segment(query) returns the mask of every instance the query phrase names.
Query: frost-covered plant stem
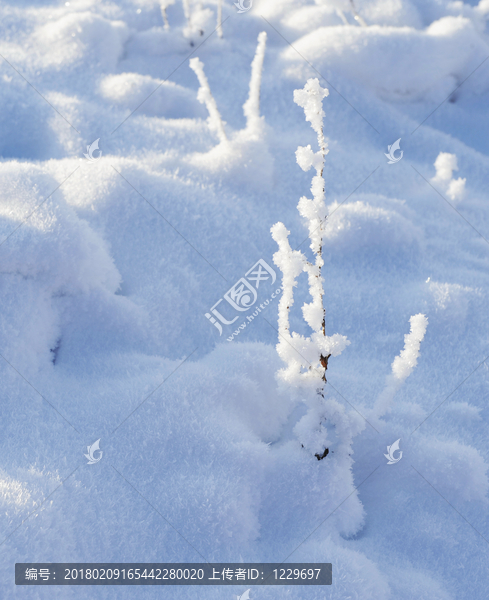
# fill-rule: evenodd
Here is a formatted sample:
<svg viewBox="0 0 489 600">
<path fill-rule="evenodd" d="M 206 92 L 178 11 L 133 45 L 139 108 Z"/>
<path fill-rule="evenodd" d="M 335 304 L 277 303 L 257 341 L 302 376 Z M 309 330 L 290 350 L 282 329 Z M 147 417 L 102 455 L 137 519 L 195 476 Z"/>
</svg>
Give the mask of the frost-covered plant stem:
<svg viewBox="0 0 489 600">
<path fill-rule="evenodd" d="M 251 73 L 248 99 L 243 106 L 243 110 L 247 120 L 247 128 L 250 132 L 253 131 L 260 134 L 262 117 L 260 117 L 260 93 L 263 65 L 266 47 L 267 33 L 264 31 L 258 34 L 258 44 L 251 68 Z"/>
<path fill-rule="evenodd" d="M 191 23 L 190 12 L 189 0 L 182 0 L 182 5 L 184 13 L 184 15 L 187 21 L 187 25 L 190 30 Z"/>
<path fill-rule="evenodd" d="M 279 246 L 279 250 L 274 256 L 275 263 L 282 270 L 284 290 L 279 306 L 279 336 L 278 353 L 287 365 L 279 377 L 294 385 L 301 385 L 309 381 L 310 387 L 323 387 L 326 381 L 325 375 L 330 355 L 338 356 L 349 342 L 343 335 L 326 336 L 325 311 L 323 304 L 324 291 L 321 270 L 324 263 L 322 252 L 323 225 L 327 216 L 327 209 L 325 203 L 325 183 L 323 177 L 324 161 L 328 151 L 323 131 L 323 119 L 322 100 L 329 94 L 328 90 L 321 88 L 317 79 L 309 79 L 303 90 L 294 91 L 294 101 L 304 109 L 305 115 L 317 135 L 319 151 L 314 153 L 310 146 L 298 148 L 296 154 L 297 161 L 300 167 L 306 171 L 313 167 L 316 171 L 311 188 L 313 199 L 302 197 L 298 205 L 299 212 L 307 221 L 311 248 L 315 256 L 314 263 L 309 262 L 302 252 L 292 250 L 288 241 L 289 233 L 281 222 L 272 227 L 272 236 Z M 312 335 L 308 338 L 289 332 L 289 311 L 293 304 L 293 289 L 296 279 L 301 272 L 307 273 L 310 294 L 313 302 L 303 304 L 302 310 L 305 321 L 313 331 Z"/>
<path fill-rule="evenodd" d="M 389 410 L 395 395 L 402 385 L 412 372 L 417 363 L 420 351 L 420 345 L 425 335 L 428 323 L 426 316 L 421 313 L 410 317 L 410 332 L 404 336 L 404 348 L 399 355 L 393 360 L 391 373 L 387 378 L 384 389 L 376 401 L 373 409 L 371 412 L 372 418 L 380 418 L 386 414 Z"/>
<path fill-rule="evenodd" d="M 310 410 L 295 428 L 303 446 L 312 451 L 319 450 L 314 455 L 319 459 L 326 457 L 327 431 L 322 425 L 327 419 L 333 424 L 345 426 L 344 409 L 334 400 L 325 401 L 323 394 L 329 358 L 340 354 L 349 343 L 345 336 L 337 334 L 326 336 L 323 281 L 321 270 L 324 264 L 322 253 L 323 245 L 323 224 L 328 216 L 325 201 L 325 184 L 323 176 L 324 163 L 328 150 L 324 136 L 322 100 L 330 93 L 321 87 L 317 79 L 309 79 L 302 90 L 294 90 L 294 101 L 304 109 L 305 117 L 317 135 L 319 151 L 313 152 L 310 145 L 298 148 L 296 154 L 297 163 L 305 172 L 314 167 L 316 172 L 311 185 L 312 199 L 301 197 L 298 206 L 299 213 L 305 218 L 309 233 L 310 247 L 316 259 L 311 263 L 302 252 L 291 248 L 288 239 L 289 232 L 282 223 L 275 224 L 270 231 L 280 250 L 274 254 L 274 261 L 283 273 L 283 291 L 279 304 L 279 340 L 276 351 L 287 366 L 278 372 L 278 379 L 290 386 L 308 390 L 306 401 Z M 294 302 L 293 289 L 301 272 L 306 272 L 312 302 L 303 304 L 302 311 L 304 319 L 313 331 L 308 338 L 290 330 L 289 314 Z M 353 433 L 361 429 L 362 425 L 357 423 L 346 426 L 342 442 L 348 445 Z"/>
<path fill-rule="evenodd" d="M 366 27 L 367 25 L 363 18 L 359 15 L 356 9 L 354 2 L 354 0 L 350 0 L 351 7 L 351 11 L 355 20 L 356 20 L 361 26 Z"/>
<path fill-rule="evenodd" d="M 328 456 L 332 443 L 339 457 L 350 458 L 352 438 L 365 428 L 366 421 L 356 409 L 349 412 L 333 398 L 325 398 L 324 389 L 329 358 L 340 354 L 350 342 L 340 334 L 326 335 L 323 280 L 321 271 L 324 265 L 323 248 L 325 231 L 323 227 L 328 211 L 325 202 L 325 184 L 323 176 L 325 157 L 328 151 L 323 129 L 323 117 L 322 101 L 328 94 L 328 90 L 321 88 L 318 79 L 309 79 L 303 89 L 294 91 L 294 101 L 304 109 L 305 117 L 317 135 L 319 151 L 313 152 L 310 145 L 298 148 L 296 152 L 297 163 L 305 172 L 314 167 L 316 172 L 311 185 L 312 199 L 301 197 L 298 206 L 299 213 L 305 218 L 309 232 L 310 246 L 316 260 L 311 263 L 301 251 L 292 249 L 288 241 L 289 232 L 281 222 L 275 224 L 271 229 L 272 236 L 279 248 L 272 259 L 282 273 L 282 294 L 279 304 L 278 326 L 279 336 L 277 351 L 286 366 L 277 373 L 278 380 L 292 388 L 301 388 L 306 391 L 303 398 L 309 409 L 294 427 L 294 432 L 305 449 L 312 452 L 319 461 Z M 420 344 L 426 331 L 427 321 L 425 315 L 419 314 L 411 317 L 411 331 L 405 338 L 405 348 L 392 364 L 392 374 L 371 415 L 378 418 L 386 412 L 396 391 L 414 369 L 419 353 Z M 304 319 L 313 331 L 309 338 L 290 330 L 290 310 L 294 302 L 293 292 L 297 277 L 303 272 L 307 273 L 309 289 L 312 301 L 303 305 L 302 310 Z"/>
<path fill-rule="evenodd" d="M 338 9 L 336 9 L 336 12 L 342 21 L 344 25 L 349 25 L 349 23 L 344 14 L 342 10 Z"/>
<path fill-rule="evenodd" d="M 218 37 L 222 39 L 223 38 L 222 21 L 222 0 L 218 0 L 217 15 L 217 31 Z"/>
<path fill-rule="evenodd" d="M 266 138 L 266 126 L 264 117 L 260 115 L 260 90 L 267 35 L 265 31 L 258 34 L 258 42 L 256 52 L 252 64 L 248 98 L 243 105 L 243 109 L 247 122 L 246 128 L 232 134 L 229 141 L 225 131 L 225 123 L 222 119 L 213 96 L 207 79 L 204 72 L 204 65 L 197 57 L 190 59 L 189 65 L 197 76 L 200 84 L 197 96 L 198 100 L 205 105 L 209 113 L 208 123 L 211 130 L 217 134 L 220 142 L 218 151 L 227 153 L 226 160 L 228 164 L 233 155 L 242 159 L 243 152 L 253 153 L 257 161 L 261 161 L 259 168 L 266 168 L 267 154 L 262 147 Z"/>
<path fill-rule="evenodd" d="M 221 143 L 227 141 L 226 134 L 224 128 L 224 123 L 219 112 L 214 98 L 212 95 L 209 84 L 203 69 L 204 65 L 197 57 L 190 59 L 189 65 L 197 76 L 200 86 L 197 96 L 198 100 L 205 105 L 209 113 L 209 125 L 210 129 L 216 132 Z"/>
<path fill-rule="evenodd" d="M 161 12 L 163 19 L 164 23 L 164 27 L 165 29 L 169 29 L 169 24 L 167 15 L 166 11 L 169 6 L 173 4 L 174 4 L 175 0 L 160 0 L 160 4 Z"/>
</svg>

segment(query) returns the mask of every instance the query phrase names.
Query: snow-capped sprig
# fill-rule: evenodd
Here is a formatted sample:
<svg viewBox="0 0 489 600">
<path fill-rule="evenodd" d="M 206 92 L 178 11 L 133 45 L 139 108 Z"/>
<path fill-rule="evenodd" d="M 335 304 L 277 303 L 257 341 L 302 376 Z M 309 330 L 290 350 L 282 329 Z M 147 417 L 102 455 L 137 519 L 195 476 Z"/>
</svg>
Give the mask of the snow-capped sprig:
<svg viewBox="0 0 489 600">
<path fill-rule="evenodd" d="M 288 239 L 290 232 L 285 227 L 283 223 L 277 222 L 271 229 L 272 237 L 279 247 L 273 258 L 276 265 L 281 270 L 283 277 L 283 292 L 280 299 L 279 306 L 278 324 L 280 334 L 290 338 L 289 327 L 289 309 L 294 304 L 293 293 L 293 289 L 296 285 L 296 279 L 303 270 L 306 260 L 304 254 L 300 251 L 294 251 L 290 246 Z"/>
<path fill-rule="evenodd" d="M 265 119 L 260 116 L 260 93 L 263 65 L 265 54 L 267 34 L 265 31 L 258 33 L 258 43 L 255 55 L 251 67 L 251 74 L 248 99 L 243 106 L 244 114 L 247 120 L 247 128 L 249 132 L 258 136 L 262 133 L 262 123 Z"/>
<path fill-rule="evenodd" d="M 282 223 L 278 223 L 271 228 L 272 238 L 277 242 L 279 249 L 274 256 L 274 263 L 281 269 L 283 276 L 283 292 L 279 305 L 279 341 L 277 347 L 278 353 L 287 366 L 278 373 L 281 380 L 296 387 L 303 386 L 314 388 L 322 387 L 326 381 L 325 373 L 329 356 L 338 356 L 349 343 L 345 336 L 340 335 L 326 336 L 325 327 L 325 311 L 323 305 L 324 288 L 320 270 L 324 264 L 322 256 L 322 246 L 323 224 L 327 215 L 327 209 L 325 203 L 325 184 L 322 176 L 325 156 L 328 152 L 323 130 L 323 119 L 325 115 L 321 105 L 323 100 L 330 93 L 321 87 L 317 79 L 309 79 L 303 89 L 294 91 L 294 101 L 304 109 L 306 120 L 309 121 L 318 138 L 319 151 L 314 153 L 310 146 L 298 148 L 296 155 L 299 166 L 306 171 L 312 166 L 316 169 L 311 188 L 313 199 L 302 197 L 298 205 L 299 213 L 306 219 L 311 242 L 310 246 L 315 255 L 315 263 L 310 263 L 302 252 L 291 248 L 288 239 L 289 232 Z M 293 288 L 297 285 L 296 280 L 302 271 L 308 275 L 308 281 L 312 302 L 303 304 L 302 310 L 305 321 L 314 332 L 307 338 L 296 333 L 290 333 L 289 312 L 293 302 Z"/>
<path fill-rule="evenodd" d="M 399 381 L 404 382 L 412 372 L 417 363 L 420 351 L 420 345 L 426 332 L 428 321 L 425 315 L 420 313 L 410 318 L 410 332 L 404 336 L 405 345 L 399 356 L 395 358 L 392 364 L 392 373 Z"/>
<path fill-rule="evenodd" d="M 325 114 L 322 107 L 322 100 L 329 95 L 329 90 L 321 87 L 317 78 L 314 79 L 309 79 L 302 90 L 295 90 L 293 95 L 295 103 L 304 109 L 306 120 L 310 122 L 313 129 L 318 134 L 318 142 L 320 149 L 324 143 L 323 129 L 323 121 Z"/>
<path fill-rule="evenodd" d="M 420 346 L 425 335 L 428 323 L 427 317 L 420 313 L 410 317 L 410 332 L 404 336 L 404 348 L 398 356 L 396 356 L 391 366 L 392 372 L 387 376 L 384 389 L 377 399 L 371 414 L 371 419 L 379 419 L 389 412 L 395 395 L 405 381 L 411 374 L 416 366 L 420 353 Z"/>
<path fill-rule="evenodd" d="M 198 101 L 205 105 L 209 113 L 209 117 L 208 121 L 210 129 L 216 133 L 221 143 L 227 141 L 227 138 L 224 127 L 224 123 L 222 119 L 213 96 L 212 95 L 209 84 L 203 69 L 204 65 L 196 56 L 189 61 L 189 65 L 195 73 L 198 79 L 200 86 L 197 96 Z"/>
<path fill-rule="evenodd" d="M 278 245 L 278 251 L 273 255 L 274 262 L 282 273 L 282 294 L 279 304 L 278 326 L 279 336 L 277 351 L 286 366 L 278 371 L 277 378 L 291 388 L 304 388 L 309 391 L 304 399 L 308 407 L 307 412 L 294 427 L 294 431 L 303 448 L 315 455 L 318 460 L 325 458 L 333 444 L 336 457 L 351 455 L 351 443 L 354 437 L 365 428 L 366 422 L 357 410 L 348 411 L 333 398 L 325 398 L 324 389 L 329 358 L 340 354 L 350 343 L 345 336 L 338 334 L 326 336 L 323 279 L 320 272 L 324 264 L 322 254 L 323 228 L 328 212 L 325 202 L 325 183 L 323 178 L 324 160 L 328 151 L 323 130 L 324 113 L 321 105 L 328 92 L 320 86 L 318 79 L 310 79 L 302 89 L 294 92 L 294 101 L 304 109 L 305 115 L 317 135 L 319 150 L 314 153 L 310 146 L 297 148 L 296 156 L 299 166 L 307 172 L 313 166 L 316 172 L 311 185 L 312 199 L 301 197 L 297 208 L 306 221 L 315 261 L 310 263 L 302 252 L 291 248 L 288 237 L 290 233 L 282 223 L 276 223 L 271 229 L 272 236 Z M 386 412 L 395 393 L 416 366 L 420 345 L 426 330 L 427 320 L 424 315 L 419 314 L 411 317 L 411 331 L 405 338 L 405 348 L 392 364 L 392 372 L 386 386 L 370 415 L 378 420 Z M 304 304 L 302 308 L 304 319 L 313 331 L 308 338 L 290 330 L 289 312 L 294 303 L 293 291 L 297 284 L 296 280 L 302 272 L 306 272 L 312 302 Z"/>
<path fill-rule="evenodd" d="M 355 415 L 346 414 L 345 409 L 334 399 L 325 399 L 323 394 L 329 358 L 340 354 L 349 343 L 345 336 L 338 334 L 327 336 L 325 329 L 325 311 L 323 305 L 324 290 L 321 269 L 324 264 L 322 253 L 323 224 L 328 216 L 325 201 L 325 185 L 323 177 L 324 160 L 328 151 L 323 132 L 323 117 L 322 102 L 329 92 L 322 88 L 317 79 L 310 79 L 303 89 L 294 91 L 294 101 L 304 109 L 305 115 L 317 135 L 319 150 L 315 154 L 310 146 L 297 148 L 296 156 L 299 166 L 306 171 L 314 166 L 316 173 L 311 184 L 312 200 L 302 196 L 298 204 L 298 210 L 306 220 L 315 261 L 311 263 L 301 251 L 292 249 L 288 240 L 289 232 L 281 222 L 271 228 L 272 237 L 278 243 L 278 250 L 274 255 L 274 262 L 282 272 L 282 294 L 279 305 L 279 339 L 276 350 L 286 366 L 277 373 L 278 379 L 292 388 L 306 388 L 309 392 L 305 399 L 309 410 L 297 424 L 294 430 L 303 448 L 315 455 L 319 460 L 325 457 L 330 443 L 329 436 L 331 427 L 335 428 L 341 440 L 335 447 L 339 454 L 348 454 L 352 437 L 365 426 Z M 302 308 L 304 319 L 313 331 L 309 337 L 290 331 L 289 312 L 294 302 L 293 293 L 297 278 L 304 271 L 307 275 L 312 302 L 304 304 Z"/>
<path fill-rule="evenodd" d="M 175 0 L 160 0 L 160 7 L 162 16 L 164 23 L 164 27 L 167 31 L 170 28 L 166 10 L 167 10 L 167 8 L 175 3 Z"/>
<path fill-rule="evenodd" d="M 209 128 L 217 134 L 220 143 L 221 149 L 226 155 L 222 157 L 229 166 L 234 146 L 235 153 L 243 163 L 244 158 L 241 151 L 243 145 L 253 143 L 256 147 L 257 142 L 262 144 L 266 135 L 264 117 L 260 115 L 260 94 L 263 66 L 265 54 L 267 36 L 266 32 L 260 32 L 258 36 L 258 42 L 254 58 L 251 67 L 251 73 L 248 98 L 243 105 L 243 111 L 246 118 L 246 127 L 238 132 L 232 132 L 229 141 L 225 129 L 226 124 L 222 118 L 210 88 L 204 69 L 204 64 L 196 57 L 189 60 L 189 66 L 196 74 L 200 85 L 197 95 L 197 99 L 206 106 L 209 114 L 208 122 Z"/>
<path fill-rule="evenodd" d="M 303 108 L 306 120 L 310 122 L 313 129 L 317 133 L 319 151 L 314 153 L 309 145 L 305 147 L 299 146 L 296 152 L 296 159 L 299 165 L 304 171 L 308 171 L 313 166 L 316 170 L 317 176 L 313 178 L 311 190 L 315 199 L 322 195 L 322 200 L 324 200 L 324 181 L 322 177 L 325 157 L 329 151 L 324 137 L 323 126 L 323 121 L 325 114 L 322 107 L 322 100 L 329 95 L 329 90 L 321 88 L 318 79 L 309 79 L 303 89 L 294 91 L 294 102 Z"/>
<path fill-rule="evenodd" d="M 321 87 L 317 79 L 309 79 L 303 89 L 294 91 L 294 101 L 304 109 L 305 117 L 317 135 L 319 151 L 313 152 L 310 145 L 306 147 L 299 147 L 296 152 L 296 159 L 299 165 L 304 171 L 308 171 L 313 166 L 317 172 L 312 180 L 311 191 L 313 195 L 313 199 L 302 197 L 299 202 L 298 207 L 299 212 L 307 221 L 311 243 L 310 246 L 316 257 L 314 265 L 308 264 L 305 269 L 308 275 L 310 291 L 313 299 L 312 303 L 304 305 L 302 310 L 305 320 L 316 333 L 321 326 L 325 335 L 324 327 L 323 292 L 322 288 L 321 269 L 324 264 L 322 256 L 322 245 L 323 225 L 327 216 L 327 211 L 325 203 L 325 184 L 323 176 L 325 157 L 329 151 L 324 137 L 323 126 L 324 113 L 322 105 L 323 99 L 329 95 L 329 91 Z"/>
</svg>

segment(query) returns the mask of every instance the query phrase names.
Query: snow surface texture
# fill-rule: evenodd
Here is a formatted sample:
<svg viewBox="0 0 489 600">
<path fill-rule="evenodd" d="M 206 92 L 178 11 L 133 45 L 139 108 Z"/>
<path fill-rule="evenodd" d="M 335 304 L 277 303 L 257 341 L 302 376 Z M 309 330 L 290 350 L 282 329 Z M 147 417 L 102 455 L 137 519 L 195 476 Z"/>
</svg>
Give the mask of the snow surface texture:
<svg viewBox="0 0 489 600">
<path fill-rule="evenodd" d="M 487 310 L 489 231 L 487 176 L 489 165 L 489 60 L 489 0 L 354 0 L 355 16 L 350 0 L 257 0 L 241 15 L 232 2 L 222 4 L 222 39 L 217 30 L 219 1 L 148 0 L 41 2 L 4 2 L 0 8 L 0 446 L 0 598 L 9 599 L 233 598 L 247 587 L 15 587 L 14 562 L 217 561 L 332 562 L 333 586 L 251 587 L 250 599 L 335 600 L 484 600 L 489 596 L 488 441 L 489 320 Z M 317 363 L 324 307 L 329 360 L 323 399 L 311 389 L 291 386 L 306 360 Z M 286 326 L 302 357 L 289 348 L 277 353 L 278 331 Z M 104 457 L 95 465 L 87 465 L 86 448 L 99 438 Z M 402 160 L 388 165 L 384 152 L 401 137 Z M 387 466 L 386 449 L 400 438 L 401 461 Z M 224 318 L 222 334 L 206 316 L 216 304 Z M 269 267 L 252 281 L 249 270 L 261 259 Z M 317 80 L 315 105 L 306 94 L 310 78 Z M 312 453 L 327 443 L 330 453 L 319 462 Z M 83 156 L 96 139 L 100 145 L 91 162 Z M 288 385 L 274 376 L 292 365 Z M 227 339 L 244 321 L 248 323 L 231 343 Z M 245 317 L 263 306 L 251 322 Z"/>
</svg>

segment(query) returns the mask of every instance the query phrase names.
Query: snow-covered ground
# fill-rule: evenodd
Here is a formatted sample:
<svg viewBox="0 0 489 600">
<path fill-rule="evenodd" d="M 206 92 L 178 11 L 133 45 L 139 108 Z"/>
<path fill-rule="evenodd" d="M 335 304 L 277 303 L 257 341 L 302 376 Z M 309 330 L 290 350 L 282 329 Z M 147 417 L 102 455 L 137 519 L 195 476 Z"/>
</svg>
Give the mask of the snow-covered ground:
<svg viewBox="0 0 489 600">
<path fill-rule="evenodd" d="M 222 5 L 222 38 L 217 27 L 218 0 L 176 2 L 166 7 L 167 27 L 157 0 L 38 2 L 6 0 L 0 8 L 0 595 L 2 599 L 236 598 L 246 587 L 15 587 L 15 562 L 332 562 L 333 586 L 252 587 L 251 600 L 482 600 L 489 597 L 488 440 L 489 400 L 489 197 L 487 186 L 489 163 L 489 0 L 255 0 L 241 13 L 229 0 Z M 296 207 L 301 197 L 310 195 L 312 171 L 304 172 L 296 161 L 297 146 L 317 148 L 316 136 L 293 96 L 312 77 L 330 93 L 323 101 L 325 137 L 329 148 L 323 172 L 327 211 L 323 242 L 325 334 L 350 341 L 329 360 L 324 398 L 330 414 L 320 432 L 313 393 L 285 385 L 276 345 L 282 277 L 270 228 L 281 221 L 290 232 L 289 243 L 313 260 L 307 228 Z M 311 300 L 306 274 L 298 275 L 289 327 L 303 337 L 311 334 L 300 307 Z M 318 462 L 308 445 L 314 430 L 328 442 L 329 454 Z M 100 438 L 101 461 L 89 466 L 83 453 Z M 399 438 L 402 459 L 391 465 L 383 454 Z M 239 279 L 249 294 L 229 294 Z M 298 161 L 315 160 L 304 149 Z"/>
</svg>

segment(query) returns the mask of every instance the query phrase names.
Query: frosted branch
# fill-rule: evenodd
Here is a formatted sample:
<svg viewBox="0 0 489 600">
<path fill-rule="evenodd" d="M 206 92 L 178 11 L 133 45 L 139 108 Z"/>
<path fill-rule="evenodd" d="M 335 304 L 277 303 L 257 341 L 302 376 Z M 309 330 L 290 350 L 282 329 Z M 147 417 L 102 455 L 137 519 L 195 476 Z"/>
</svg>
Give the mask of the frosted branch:
<svg viewBox="0 0 489 600">
<path fill-rule="evenodd" d="M 195 73 L 199 81 L 200 87 L 198 91 L 197 98 L 201 103 L 205 105 L 209 113 L 209 119 L 208 121 L 210 129 L 217 133 L 217 134 L 221 143 L 227 140 L 222 119 L 217 107 L 214 97 L 212 95 L 208 81 L 203 70 L 204 64 L 196 57 L 189 60 L 189 65 Z"/>
<path fill-rule="evenodd" d="M 243 106 L 244 115 L 247 119 L 247 128 L 256 130 L 260 122 L 260 93 L 263 65 L 265 53 L 267 35 L 265 30 L 258 35 L 258 43 L 255 55 L 251 67 L 251 73 L 248 99 Z"/>
<path fill-rule="evenodd" d="M 160 7 L 165 29 L 169 29 L 169 24 L 167 15 L 166 11 L 169 6 L 174 4 L 176 0 L 160 0 Z"/>
<path fill-rule="evenodd" d="M 223 38 L 222 21 L 222 0 L 218 0 L 217 15 L 217 33 L 219 38 Z"/>
<path fill-rule="evenodd" d="M 279 307 L 279 339 L 277 351 L 288 367 L 279 372 L 279 378 L 293 385 L 323 386 L 326 381 L 325 374 L 330 356 L 337 356 L 349 343 L 345 336 L 337 334 L 326 337 L 325 324 L 325 311 L 323 305 L 324 287 L 321 272 L 324 262 L 322 255 L 322 246 L 323 224 L 327 215 L 325 200 L 324 180 L 322 176 L 325 157 L 328 151 L 323 132 L 323 117 L 322 101 L 328 94 L 328 90 L 321 88 L 317 79 L 309 79 L 303 89 L 294 91 L 294 101 L 304 109 L 305 116 L 318 136 L 319 151 L 314 153 L 310 146 L 299 148 L 296 153 L 297 161 L 306 172 L 312 165 L 316 170 L 316 174 L 313 178 L 311 188 L 313 199 L 302 197 L 298 205 L 299 212 L 306 220 L 311 242 L 310 246 L 315 255 L 314 263 L 309 262 L 301 252 L 292 250 L 288 241 L 289 233 L 282 223 L 277 223 L 271 230 L 273 238 L 280 248 L 274 256 L 274 263 L 281 269 L 283 276 L 283 292 Z M 289 314 L 290 308 L 293 304 L 293 289 L 296 285 L 296 279 L 302 271 L 307 274 L 309 291 L 313 301 L 303 304 L 302 311 L 305 322 L 312 328 L 312 335 L 306 338 L 296 333 L 290 333 Z"/>
<path fill-rule="evenodd" d="M 393 361 L 391 374 L 387 377 L 384 389 L 378 398 L 375 404 L 372 412 L 375 417 L 379 418 L 389 411 L 394 397 L 397 392 L 416 366 L 420 351 L 420 345 L 425 335 L 428 323 L 426 316 L 422 314 L 418 314 L 410 317 L 410 332 L 404 336 L 404 348 L 398 356 Z"/>
</svg>

